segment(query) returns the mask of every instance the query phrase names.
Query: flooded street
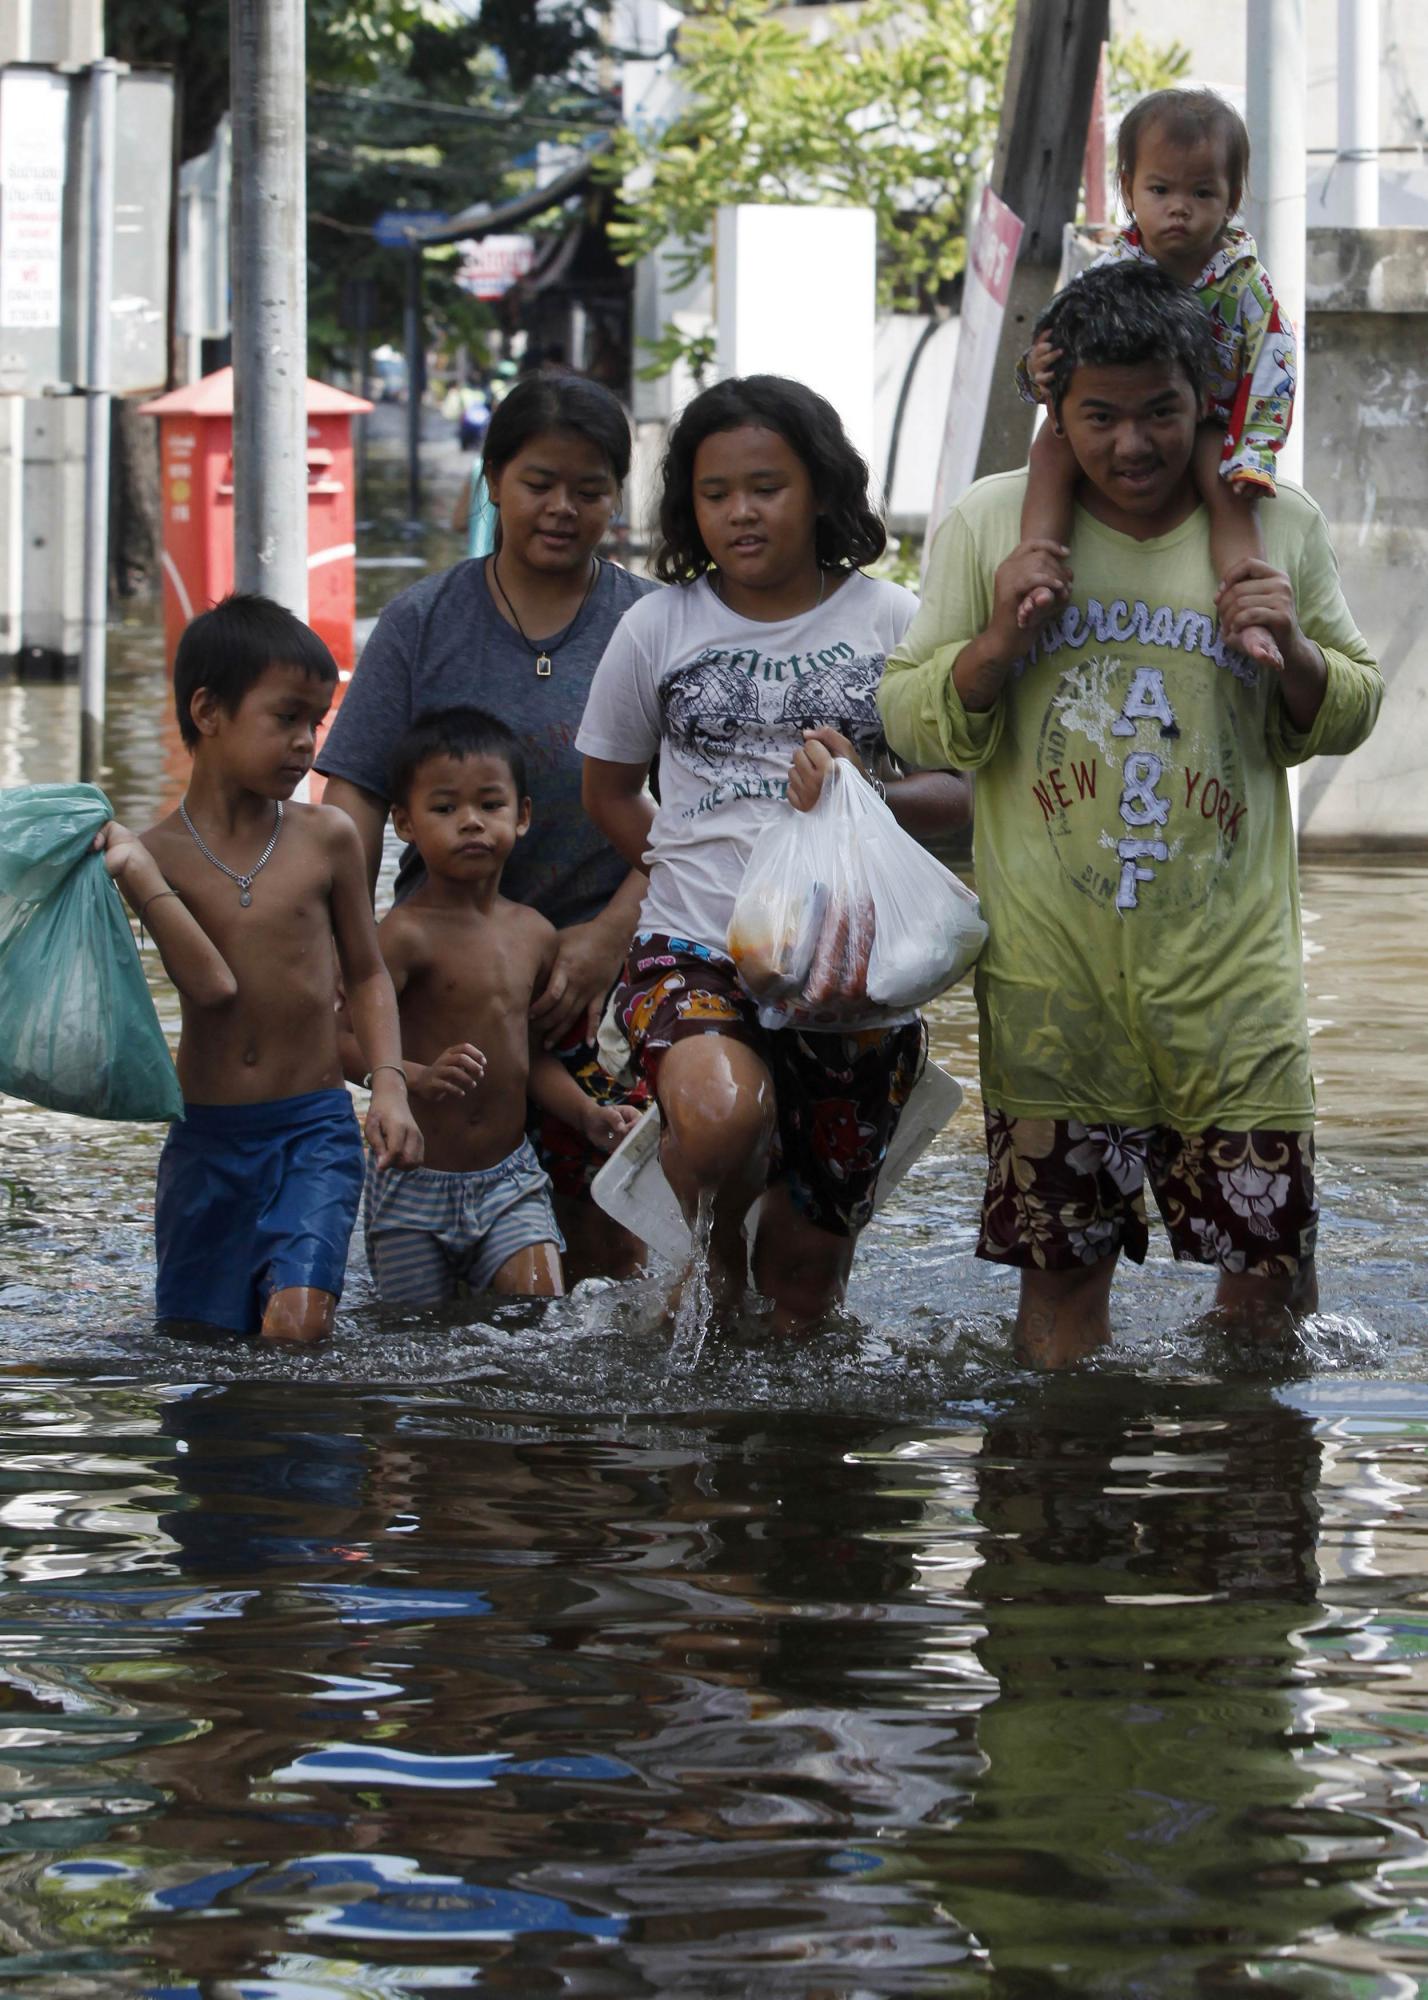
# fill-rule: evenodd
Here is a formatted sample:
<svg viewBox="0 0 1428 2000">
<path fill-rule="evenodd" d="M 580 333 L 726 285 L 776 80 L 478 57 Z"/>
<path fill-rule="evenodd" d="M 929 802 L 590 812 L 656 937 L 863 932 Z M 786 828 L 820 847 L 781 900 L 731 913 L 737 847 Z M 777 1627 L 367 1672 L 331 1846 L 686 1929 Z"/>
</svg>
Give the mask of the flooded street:
<svg viewBox="0 0 1428 2000">
<path fill-rule="evenodd" d="M 294 1355 L 159 1337 L 151 1328 L 153 1173 L 162 1134 L 0 1105 L 0 1938 L 10 1990 L 40 2000 L 423 2000 L 446 1992 L 854 2000 L 873 1995 L 1406 2000 L 1428 1988 L 1428 1276 L 1428 862 L 1378 858 L 1303 867 L 1307 969 L 1319 1091 L 1323 1309 L 1291 1352 L 1239 1352 L 1198 1326 L 1212 1280 L 1153 1255 L 1119 1287 L 1114 1351 L 1072 1378 L 1030 1379 L 1010 1361 L 1011 1280 L 972 1258 L 983 1159 L 970 991 L 938 1003 L 932 1045 L 969 1100 L 867 1235 L 845 1319 L 818 1347 L 769 1351 L 711 1337 L 693 1369 L 672 1361 L 662 1279 L 467 1323 L 381 1312 L 357 1270 L 328 1350 Z M 153 613 L 116 634 L 107 783 L 120 816 L 140 826 L 179 796 L 184 774 Z M 75 689 L 0 685 L 0 783 L 73 776 Z M 405 541 L 392 517 L 362 540 L 361 614 L 456 549 L 447 537 Z M 433 487 L 440 503 L 463 467 L 447 452 Z M 147 953 L 163 1019 L 177 1007 Z"/>
</svg>

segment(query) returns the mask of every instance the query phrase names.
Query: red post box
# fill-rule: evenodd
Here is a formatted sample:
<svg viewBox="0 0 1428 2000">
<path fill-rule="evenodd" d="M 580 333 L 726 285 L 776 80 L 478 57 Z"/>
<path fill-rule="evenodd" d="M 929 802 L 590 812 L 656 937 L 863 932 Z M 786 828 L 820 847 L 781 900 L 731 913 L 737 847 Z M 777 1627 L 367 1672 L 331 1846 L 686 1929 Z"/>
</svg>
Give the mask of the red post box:
<svg viewBox="0 0 1428 2000">
<path fill-rule="evenodd" d="M 234 588 L 232 443 L 233 370 L 226 368 L 141 406 L 160 419 L 165 637 L 170 663 L 185 624 Z M 355 585 L 355 518 L 353 417 L 373 408 L 368 401 L 311 379 L 306 386 L 308 490 L 309 622 L 333 652 L 345 685 L 354 663 Z"/>
</svg>

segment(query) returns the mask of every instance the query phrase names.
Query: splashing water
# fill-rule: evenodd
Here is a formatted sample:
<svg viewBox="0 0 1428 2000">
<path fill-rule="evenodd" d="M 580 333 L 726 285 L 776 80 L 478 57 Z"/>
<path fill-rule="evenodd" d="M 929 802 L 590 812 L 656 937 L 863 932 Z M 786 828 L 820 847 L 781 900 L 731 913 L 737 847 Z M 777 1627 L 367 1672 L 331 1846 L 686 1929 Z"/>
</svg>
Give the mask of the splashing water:
<svg viewBox="0 0 1428 2000">
<path fill-rule="evenodd" d="M 692 1235 L 690 1261 L 680 1289 L 680 1296 L 675 1314 L 666 1381 L 677 1374 L 693 1373 L 713 1321 L 713 1295 L 710 1277 L 710 1251 L 713 1221 L 713 1194 L 705 1189 L 700 1193 Z"/>
</svg>

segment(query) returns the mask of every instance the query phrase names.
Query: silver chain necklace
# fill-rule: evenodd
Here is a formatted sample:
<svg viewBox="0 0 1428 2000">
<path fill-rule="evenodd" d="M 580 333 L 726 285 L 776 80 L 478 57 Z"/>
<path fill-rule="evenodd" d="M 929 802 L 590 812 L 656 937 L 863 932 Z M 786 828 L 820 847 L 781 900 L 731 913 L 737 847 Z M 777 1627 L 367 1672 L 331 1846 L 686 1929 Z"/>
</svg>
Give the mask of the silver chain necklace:
<svg viewBox="0 0 1428 2000">
<path fill-rule="evenodd" d="M 200 852 L 207 861 L 239 886 L 239 905 L 246 909 L 252 902 L 251 884 L 270 859 L 277 845 L 283 822 L 283 802 L 275 801 L 275 824 L 271 837 L 250 873 L 241 873 L 233 869 L 212 852 L 201 837 L 189 814 L 185 798 L 179 804 L 179 813 L 186 828 Z"/>
</svg>

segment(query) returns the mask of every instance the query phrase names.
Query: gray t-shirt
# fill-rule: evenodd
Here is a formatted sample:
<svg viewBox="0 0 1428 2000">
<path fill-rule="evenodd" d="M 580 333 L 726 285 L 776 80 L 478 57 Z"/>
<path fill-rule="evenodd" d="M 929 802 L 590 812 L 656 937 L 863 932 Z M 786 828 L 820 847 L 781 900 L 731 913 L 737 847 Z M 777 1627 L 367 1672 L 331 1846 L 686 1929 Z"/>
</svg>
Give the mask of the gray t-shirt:
<svg viewBox="0 0 1428 2000">
<path fill-rule="evenodd" d="M 321 774 L 346 779 L 384 799 L 389 797 L 389 762 L 397 740 L 413 719 L 425 710 L 458 705 L 477 705 L 500 717 L 521 739 L 526 751 L 532 807 L 532 826 L 507 862 L 502 893 L 532 906 L 559 928 L 596 917 L 629 871 L 588 819 L 581 804 L 582 761 L 574 742 L 596 666 L 625 610 L 658 586 L 606 561 L 584 609 L 552 656 L 552 675 L 537 679 L 533 651 L 500 614 L 487 585 L 484 560 L 467 560 L 402 592 L 382 612 L 315 761 Z M 400 896 L 421 880 L 420 859 L 408 848 L 397 883 Z"/>
</svg>

